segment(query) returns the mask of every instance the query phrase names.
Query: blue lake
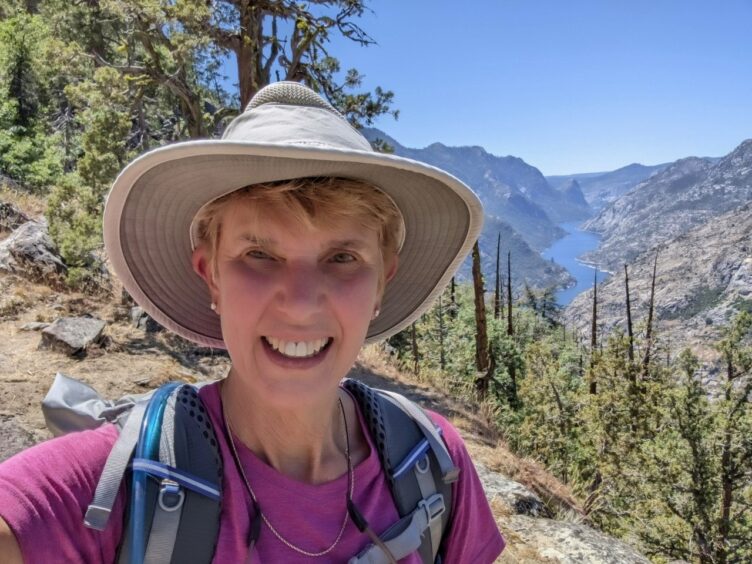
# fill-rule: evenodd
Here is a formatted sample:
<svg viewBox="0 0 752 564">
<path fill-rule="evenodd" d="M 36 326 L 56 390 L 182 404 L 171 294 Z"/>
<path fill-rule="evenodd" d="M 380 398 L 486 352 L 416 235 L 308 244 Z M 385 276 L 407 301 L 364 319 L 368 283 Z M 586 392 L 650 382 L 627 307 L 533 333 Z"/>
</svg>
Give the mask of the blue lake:
<svg viewBox="0 0 752 564">
<path fill-rule="evenodd" d="M 552 260 L 567 269 L 577 281 L 576 286 L 558 291 L 556 295 L 558 303 L 563 306 L 568 305 L 577 294 L 592 287 L 594 275 L 593 268 L 578 261 L 577 258 L 587 252 L 596 249 L 599 244 L 600 237 L 596 234 L 578 229 L 580 222 L 572 222 L 559 224 L 568 234 L 543 252 L 542 255 L 546 260 Z M 598 271 L 598 283 L 606 278 L 608 274 Z"/>
</svg>

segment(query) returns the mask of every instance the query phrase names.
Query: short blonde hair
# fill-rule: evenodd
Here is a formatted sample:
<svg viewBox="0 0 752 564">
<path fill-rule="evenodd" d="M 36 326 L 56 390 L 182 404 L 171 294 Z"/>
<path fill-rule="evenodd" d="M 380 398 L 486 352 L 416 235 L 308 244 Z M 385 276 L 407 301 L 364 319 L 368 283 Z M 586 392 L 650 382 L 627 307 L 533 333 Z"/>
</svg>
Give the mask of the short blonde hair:
<svg viewBox="0 0 752 564">
<path fill-rule="evenodd" d="M 250 202 L 260 207 L 282 210 L 287 214 L 291 214 L 296 221 L 309 228 L 316 228 L 348 220 L 354 220 L 364 227 L 374 230 L 377 234 L 382 256 L 382 269 L 379 288 L 383 290 L 384 266 L 388 260 L 397 254 L 404 237 L 404 222 L 401 214 L 391 198 L 375 186 L 362 180 L 334 177 L 308 177 L 250 185 L 232 192 L 209 203 L 200 210 L 194 219 L 196 227 L 197 246 L 207 245 L 212 271 L 216 276 L 216 257 L 222 230 L 221 224 L 224 211 L 229 207 L 240 202 Z"/>
</svg>

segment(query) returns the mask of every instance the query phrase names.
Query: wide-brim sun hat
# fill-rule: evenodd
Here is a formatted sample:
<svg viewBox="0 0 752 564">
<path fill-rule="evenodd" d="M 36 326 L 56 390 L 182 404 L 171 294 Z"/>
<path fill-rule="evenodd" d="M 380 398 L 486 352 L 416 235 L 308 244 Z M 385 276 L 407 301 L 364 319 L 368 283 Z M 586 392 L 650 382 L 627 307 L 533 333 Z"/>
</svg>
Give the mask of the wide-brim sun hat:
<svg viewBox="0 0 752 564">
<path fill-rule="evenodd" d="M 371 322 L 365 342 L 373 342 L 391 336 L 411 324 L 430 307 L 467 256 L 482 228 L 482 205 L 470 188 L 449 173 L 424 163 L 374 151 L 368 141 L 344 117 L 314 91 L 298 83 L 282 82 L 263 87 L 251 100 L 245 111 L 230 123 L 221 139 L 180 142 L 153 150 L 132 161 L 117 177 L 107 198 L 104 214 L 104 242 L 112 266 L 127 292 L 155 320 L 169 330 L 202 346 L 224 348 L 219 316 L 210 308 L 211 300 L 206 284 L 193 270 L 191 261 L 193 220 L 201 207 L 231 192 L 253 184 L 308 177 L 338 177 L 365 180 L 380 189 L 394 201 L 404 220 L 404 237 L 399 254 L 399 265 L 396 275 L 386 286 L 378 317 Z"/>
</svg>

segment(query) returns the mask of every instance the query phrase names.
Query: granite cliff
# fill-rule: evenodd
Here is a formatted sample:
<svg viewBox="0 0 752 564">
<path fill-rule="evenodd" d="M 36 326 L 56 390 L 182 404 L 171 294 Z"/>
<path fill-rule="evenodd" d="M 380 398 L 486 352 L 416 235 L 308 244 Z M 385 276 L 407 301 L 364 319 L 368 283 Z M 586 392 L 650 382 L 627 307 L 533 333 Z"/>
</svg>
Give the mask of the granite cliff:
<svg viewBox="0 0 752 564">
<path fill-rule="evenodd" d="M 692 229 L 711 222 L 721 215 L 752 200 L 752 140 L 747 140 L 722 159 L 688 157 L 675 162 L 638 185 L 604 209 L 595 217 L 584 224 L 583 228 L 601 234 L 603 239 L 599 248 L 582 258 L 607 270 L 612 271 L 636 259 L 642 252 L 668 242 Z"/>
<path fill-rule="evenodd" d="M 721 328 L 740 310 L 752 311 L 752 202 L 724 214 L 715 216 L 703 224 L 637 255 L 628 264 L 632 313 L 636 326 L 644 325 L 647 312 L 653 264 L 657 254 L 655 309 L 657 324 L 657 334 L 665 349 L 664 353 L 674 355 L 688 345 L 699 355 L 706 365 L 706 373 L 711 376 L 716 368 L 713 363 L 717 356 L 711 345 L 719 336 Z M 622 264 L 609 279 L 598 287 L 599 333 L 606 336 L 615 326 L 626 332 L 624 270 Z M 564 315 L 566 323 L 575 326 L 583 335 L 589 331 L 592 307 L 592 290 L 582 293 L 566 308 Z"/>
</svg>

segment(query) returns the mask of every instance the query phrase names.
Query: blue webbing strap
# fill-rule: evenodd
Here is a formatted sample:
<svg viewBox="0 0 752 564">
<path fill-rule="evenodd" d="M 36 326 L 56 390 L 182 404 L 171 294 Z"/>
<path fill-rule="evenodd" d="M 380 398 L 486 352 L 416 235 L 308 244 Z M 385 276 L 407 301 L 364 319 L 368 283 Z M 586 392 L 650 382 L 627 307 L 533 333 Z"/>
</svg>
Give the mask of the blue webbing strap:
<svg viewBox="0 0 752 564">
<path fill-rule="evenodd" d="M 134 470 L 138 470 L 159 478 L 168 478 L 189 489 L 212 499 L 216 501 L 220 500 L 220 490 L 211 483 L 200 478 L 163 463 L 153 460 L 137 458 L 133 460 L 132 466 Z"/>
</svg>

